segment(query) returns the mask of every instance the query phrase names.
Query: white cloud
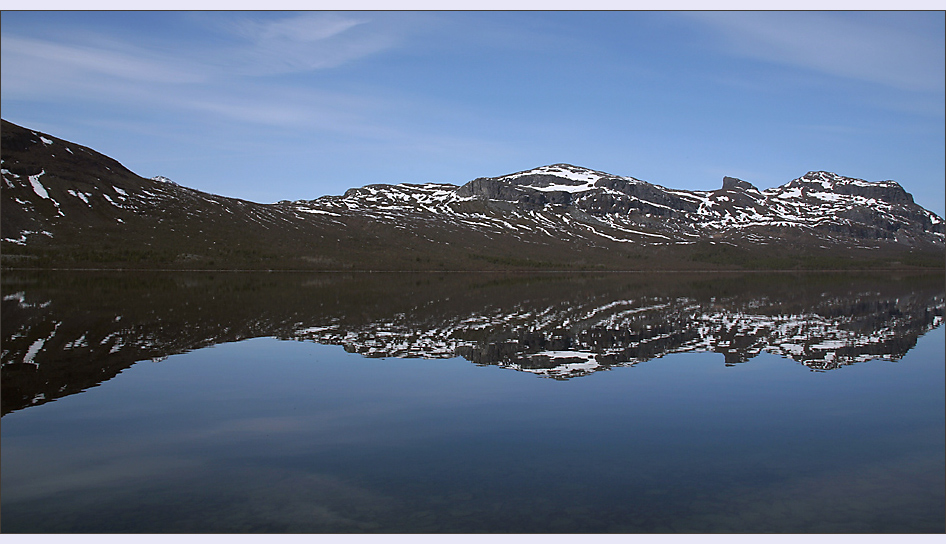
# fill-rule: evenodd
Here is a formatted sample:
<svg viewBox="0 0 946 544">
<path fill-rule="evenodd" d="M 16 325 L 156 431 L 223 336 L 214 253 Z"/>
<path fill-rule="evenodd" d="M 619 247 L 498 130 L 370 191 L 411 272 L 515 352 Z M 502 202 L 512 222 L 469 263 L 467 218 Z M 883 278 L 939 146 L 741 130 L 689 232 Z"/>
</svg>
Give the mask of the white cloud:
<svg viewBox="0 0 946 544">
<path fill-rule="evenodd" d="M 309 13 L 273 21 L 263 21 L 244 19 L 235 23 L 234 27 L 248 38 L 255 42 L 276 41 L 284 40 L 292 42 L 312 42 L 327 39 L 344 32 L 353 27 L 364 23 L 364 20 L 351 19 L 334 13 L 316 14 Z"/>
<path fill-rule="evenodd" d="M 47 100 L 90 101 L 108 105 L 112 111 L 164 111 L 172 114 L 201 115 L 213 119 L 268 126 L 322 130 L 378 136 L 387 132 L 369 117 L 383 107 L 384 99 L 326 92 L 309 85 L 294 87 L 287 83 L 279 85 L 266 76 L 331 68 L 381 51 L 395 42 L 404 29 L 383 20 L 374 29 L 367 17 L 354 18 L 334 13 L 305 13 L 278 18 L 240 14 L 189 17 L 189 21 L 202 29 L 201 39 L 169 40 L 149 48 L 95 32 L 52 38 L 27 37 L 5 30 L 2 39 L 2 83 L 4 100 Z M 215 29 L 224 33 L 213 36 Z"/>
<path fill-rule="evenodd" d="M 399 39 L 397 31 L 389 25 L 379 24 L 379 19 L 355 18 L 335 13 L 305 13 L 274 20 L 243 17 L 218 23 L 217 27 L 241 40 L 232 50 L 225 51 L 220 63 L 232 63 L 235 58 L 237 64 L 230 64 L 232 69 L 239 74 L 261 76 L 284 73 L 301 72 L 332 68 L 381 52 L 395 45 Z"/>
<path fill-rule="evenodd" d="M 942 14 L 888 13 L 770 12 L 703 12 L 689 15 L 705 23 L 723 35 L 726 49 L 737 55 L 795 66 L 831 75 L 872 82 L 910 91 L 942 91 L 944 87 L 944 45 L 941 36 L 932 36 L 928 24 L 937 16 L 942 23 Z"/>
<path fill-rule="evenodd" d="M 207 30 L 222 29 L 227 36 L 219 40 L 175 42 L 162 43 L 160 47 L 144 48 L 137 44 L 93 34 L 68 41 L 27 37 L 5 30 L 2 39 L 3 85 L 5 97 L 66 94 L 87 90 L 107 92 L 113 87 L 128 91 L 127 84 L 168 85 L 167 92 L 191 84 L 208 85 L 233 84 L 232 77 L 263 76 L 332 68 L 385 50 L 398 42 L 398 28 L 389 24 L 372 25 L 365 17 L 357 19 L 333 13 L 305 13 L 278 19 L 259 19 L 241 15 L 239 19 L 216 17 L 197 21 Z"/>
<path fill-rule="evenodd" d="M 394 107 L 382 99 L 347 95 L 314 90 L 272 86 L 257 86 L 249 84 L 223 95 L 216 95 L 211 92 L 197 92 L 177 99 L 175 103 L 167 106 L 185 109 L 219 119 L 262 126 L 277 127 L 294 130 L 318 131 L 372 138 L 382 138 L 389 137 L 383 126 L 373 120 L 373 113 Z"/>
<path fill-rule="evenodd" d="M 206 79 L 199 69 L 190 63 L 174 62 L 170 59 L 158 58 L 127 44 L 111 49 L 84 45 L 66 44 L 12 35 L 3 35 L 0 47 L 4 69 L 3 87 L 5 92 L 27 84 L 38 85 L 55 85 L 77 80 L 107 78 L 155 84 L 171 84 L 196 82 Z"/>
</svg>

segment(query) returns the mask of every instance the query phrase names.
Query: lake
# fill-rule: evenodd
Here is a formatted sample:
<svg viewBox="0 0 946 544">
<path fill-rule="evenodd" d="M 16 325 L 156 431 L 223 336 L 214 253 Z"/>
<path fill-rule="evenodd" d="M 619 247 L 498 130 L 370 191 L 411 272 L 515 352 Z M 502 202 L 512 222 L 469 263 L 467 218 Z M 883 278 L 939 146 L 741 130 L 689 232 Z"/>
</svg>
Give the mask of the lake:
<svg viewBox="0 0 946 544">
<path fill-rule="evenodd" d="M 942 533 L 946 528 L 946 350 L 943 273 L 653 274 L 409 274 L 23 272 L 2 274 L 2 532 L 14 533 Z"/>
</svg>

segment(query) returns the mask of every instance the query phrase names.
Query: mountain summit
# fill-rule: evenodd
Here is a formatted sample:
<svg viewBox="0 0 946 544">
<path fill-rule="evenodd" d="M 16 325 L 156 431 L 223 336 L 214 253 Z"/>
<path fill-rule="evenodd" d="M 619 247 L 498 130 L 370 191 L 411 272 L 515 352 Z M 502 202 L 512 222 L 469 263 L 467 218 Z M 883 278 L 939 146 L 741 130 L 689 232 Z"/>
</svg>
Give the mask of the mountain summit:
<svg viewBox="0 0 946 544">
<path fill-rule="evenodd" d="M 420 269 L 550 268 L 557 269 L 837 268 L 872 266 L 942 265 L 946 236 L 942 219 L 914 202 L 912 196 L 894 181 L 871 182 L 822 171 L 810 172 L 781 186 L 761 191 L 749 182 L 727 176 L 714 192 L 671 189 L 645 181 L 567 164 L 554 164 L 497 177 L 478 178 L 463 184 L 376 184 L 348 190 L 344 195 L 264 205 L 186 188 L 160 176 L 147 180 L 91 149 L 2 121 L 2 233 L 4 266 L 71 266 L 203 268 Z"/>
</svg>

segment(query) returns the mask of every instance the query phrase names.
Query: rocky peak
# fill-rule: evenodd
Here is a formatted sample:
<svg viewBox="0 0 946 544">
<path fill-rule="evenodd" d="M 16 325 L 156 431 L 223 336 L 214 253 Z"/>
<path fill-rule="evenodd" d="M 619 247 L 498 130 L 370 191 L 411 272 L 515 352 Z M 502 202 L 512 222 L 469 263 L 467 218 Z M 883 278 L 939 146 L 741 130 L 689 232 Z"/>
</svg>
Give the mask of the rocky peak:
<svg viewBox="0 0 946 544">
<path fill-rule="evenodd" d="M 723 179 L 722 189 L 727 190 L 751 190 L 758 191 L 758 189 L 752 184 L 746 181 L 736 178 L 725 176 Z"/>
<path fill-rule="evenodd" d="M 570 195 L 592 191 L 598 188 L 610 188 L 622 191 L 613 185 L 618 184 L 626 191 L 626 186 L 646 183 L 634 178 L 617 176 L 604 172 L 564 163 L 557 163 L 498 177 L 478 178 L 466 184 L 459 189 L 458 196 L 465 197 L 469 196 L 510 201 L 523 201 L 523 195 L 530 195 L 526 200 L 530 201 L 538 199 L 543 202 L 566 203 L 572 200 Z"/>
<path fill-rule="evenodd" d="M 815 193 L 833 193 L 843 195 L 858 196 L 868 199 L 873 199 L 892 204 L 914 204 L 913 196 L 908 193 L 896 182 L 891 180 L 872 182 L 861 179 L 842 176 L 832 172 L 822 171 L 811 171 L 801 177 L 791 181 L 785 188 L 799 188 Z"/>
</svg>

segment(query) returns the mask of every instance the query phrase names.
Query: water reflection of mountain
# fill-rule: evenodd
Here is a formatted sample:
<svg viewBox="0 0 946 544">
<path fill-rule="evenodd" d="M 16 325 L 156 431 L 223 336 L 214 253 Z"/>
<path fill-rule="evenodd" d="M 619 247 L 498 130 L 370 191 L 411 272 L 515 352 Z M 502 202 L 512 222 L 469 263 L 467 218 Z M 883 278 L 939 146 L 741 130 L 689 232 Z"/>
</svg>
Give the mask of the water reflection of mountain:
<svg viewBox="0 0 946 544">
<path fill-rule="evenodd" d="M 603 275 L 332 274 L 152 273 L 47 273 L 4 273 L 2 296 L 2 405 L 3 414 L 94 387 L 138 361 L 152 360 L 219 343 L 264 336 L 342 345 L 349 351 L 375 357 L 463 357 L 475 363 L 504 366 L 562 380 L 617 366 L 626 366 L 674 352 L 709 351 L 725 354 L 726 365 L 744 362 L 764 351 L 789 357 L 816 371 L 874 359 L 897 360 L 914 346 L 918 337 L 943 322 L 945 285 L 941 274 L 900 275 L 802 274 L 682 275 L 607 274 Z"/>
</svg>

